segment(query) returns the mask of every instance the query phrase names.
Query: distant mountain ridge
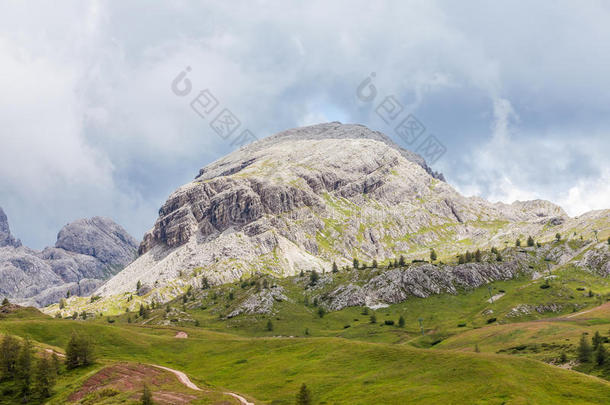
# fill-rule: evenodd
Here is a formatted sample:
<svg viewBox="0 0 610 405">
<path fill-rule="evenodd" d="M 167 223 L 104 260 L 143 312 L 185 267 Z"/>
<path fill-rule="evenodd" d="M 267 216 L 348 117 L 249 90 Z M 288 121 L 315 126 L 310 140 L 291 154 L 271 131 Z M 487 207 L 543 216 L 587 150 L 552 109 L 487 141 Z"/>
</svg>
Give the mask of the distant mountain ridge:
<svg viewBox="0 0 610 405">
<path fill-rule="evenodd" d="M 11 235 L 7 217 L 0 207 L 0 298 L 6 298 L 19 303 L 38 306 L 45 306 L 58 301 L 69 292 L 74 295 L 88 295 L 101 285 L 103 281 L 115 274 L 135 258 L 137 243 L 124 229 L 109 219 L 98 217 L 87 219 L 81 219 L 66 225 L 60 230 L 55 246 L 38 251 L 25 247 Z"/>
</svg>

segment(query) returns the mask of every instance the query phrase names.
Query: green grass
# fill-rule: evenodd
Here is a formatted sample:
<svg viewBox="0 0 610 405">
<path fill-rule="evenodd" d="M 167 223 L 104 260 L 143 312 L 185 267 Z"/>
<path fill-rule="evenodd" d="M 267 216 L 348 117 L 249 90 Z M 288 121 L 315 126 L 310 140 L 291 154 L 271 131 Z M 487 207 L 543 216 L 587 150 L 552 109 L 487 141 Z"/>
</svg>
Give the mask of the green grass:
<svg viewBox="0 0 610 405">
<path fill-rule="evenodd" d="M 173 329 L 101 324 L 61 320 L 0 321 L 0 330 L 61 347 L 66 343 L 72 330 L 89 334 L 95 340 L 99 355 L 108 360 L 124 360 L 163 364 L 187 372 L 197 384 L 221 387 L 248 394 L 264 403 L 292 404 L 298 387 L 305 381 L 312 389 L 316 403 L 385 404 L 401 404 L 406 402 L 433 403 L 523 404 L 541 403 L 605 403 L 610 396 L 610 384 L 576 373 L 562 370 L 531 360 L 491 354 L 476 354 L 416 349 L 408 346 L 371 343 L 335 338 L 244 338 L 196 329 L 186 329 L 190 336 L 187 340 L 173 339 Z"/>
</svg>

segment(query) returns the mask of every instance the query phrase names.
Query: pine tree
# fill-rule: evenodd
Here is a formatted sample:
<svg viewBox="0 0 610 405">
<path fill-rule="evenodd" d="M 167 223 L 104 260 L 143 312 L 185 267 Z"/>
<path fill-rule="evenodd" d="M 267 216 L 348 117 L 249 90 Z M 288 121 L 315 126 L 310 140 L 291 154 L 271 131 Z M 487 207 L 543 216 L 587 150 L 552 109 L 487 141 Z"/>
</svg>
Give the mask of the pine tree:
<svg viewBox="0 0 610 405">
<path fill-rule="evenodd" d="M 519 247 L 521 246 L 521 242 L 520 239 L 517 239 L 515 245 L 517 246 L 515 247 Z"/>
<path fill-rule="evenodd" d="M 66 305 L 66 300 L 63 298 L 61 298 L 59 302 L 59 307 L 60 309 L 64 309 Z"/>
<path fill-rule="evenodd" d="M 55 381 L 55 375 L 52 364 L 47 355 L 44 355 L 38 359 L 34 375 L 34 391 L 40 399 L 47 398 L 51 396 L 51 392 Z"/>
<path fill-rule="evenodd" d="M 319 307 L 317 312 L 319 317 L 322 318 L 323 318 L 326 313 L 326 312 L 323 307 Z"/>
<path fill-rule="evenodd" d="M 481 252 L 478 248 L 474 255 L 474 260 L 477 262 L 481 262 Z"/>
<path fill-rule="evenodd" d="M 430 258 L 431 262 L 433 262 L 437 260 L 437 255 L 434 249 L 431 249 L 430 254 Z"/>
<path fill-rule="evenodd" d="M 497 254 L 498 253 L 498 249 L 496 247 L 492 247 L 491 249 L 491 253 Z"/>
<path fill-rule="evenodd" d="M 503 259 L 502 255 L 498 252 L 496 256 L 496 261 L 500 262 L 504 260 Z"/>
<path fill-rule="evenodd" d="M 370 323 L 374 324 L 378 321 L 377 320 L 375 313 L 372 313 L 370 316 Z"/>
<path fill-rule="evenodd" d="M 136 291 L 139 291 L 141 289 L 142 285 L 141 281 L 139 280 L 138 279 L 136 287 Z"/>
<path fill-rule="evenodd" d="M 309 284 L 310 286 L 314 286 L 320 278 L 319 275 L 316 270 L 313 270 L 310 275 L 310 280 Z"/>
<path fill-rule="evenodd" d="M 53 351 L 53 353 L 51 357 L 51 365 L 53 372 L 55 376 L 61 375 L 62 372 L 61 367 L 61 362 L 59 358 L 59 357 L 55 351 Z"/>
<path fill-rule="evenodd" d="M 465 264 L 466 260 L 464 255 L 459 255 L 458 258 L 458 264 Z"/>
<path fill-rule="evenodd" d="M 353 267 L 354 269 L 358 269 L 359 265 L 359 262 L 357 258 L 353 258 Z"/>
<path fill-rule="evenodd" d="M 555 238 L 558 243 L 561 239 L 561 235 L 560 233 L 556 233 Z"/>
<path fill-rule="evenodd" d="M 332 272 L 334 273 L 338 273 L 339 270 L 337 265 L 336 262 L 333 262 L 332 268 Z"/>
<path fill-rule="evenodd" d="M 607 352 L 603 344 L 600 343 L 597 349 L 595 357 L 596 357 L 596 362 L 598 366 L 601 366 L 605 364 L 607 357 Z"/>
<path fill-rule="evenodd" d="M 405 259 L 403 255 L 401 255 L 399 259 L 399 263 L 398 263 L 400 267 L 404 267 L 406 264 L 406 263 Z"/>
<path fill-rule="evenodd" d="M 398 322 L 399 327 L 403 328 L 405 325 L 405 320 L 403 316 L 401 315 Z"/>
<path fill-rule="evenodd" d="M 266 325 L 266 330 L 269 331 L 273 331 L 273 324 L 271 320 L 272 319 L 269 319 Z"/>
<path fill-rule="evenodd" d="M 32 347 L 30 340 L 26 338 L 21 348 L 17 362 L 16 368 L 17 374 L 17 379 L 20 392 L 26 402 L 31 389 L 32 371 L 32 362 L 33 358 Z"/>
<path fill-rule="evenodd" d="M 92 364 L 94 360 L 93 346 L 90 340 L 84 336 L 80 336 L 75 333 L 73 333 L 68 343 L 66 350 L 66 367 L 69 369 L 73 369 L 82 366 L 86 366 Z"/>
<path fill-rule="evenodd" d="M 590 361 L 591 359 L 591 355 L 592 351 L 591 346 L 588 341 L 584 333 L 581 337 L 578 348 L 578 358 L 581 363 L 585 363 Z"/>
<path fill-rule="evenodd" d="M 2 302 L 2 306 L 7 306 L 10 304 L 10 300 L 9 302 L 8 298 L 5 297 Z"/>
<path fill-rule="evenodd" d="M 13 379 L 16 375 L 16 369 L 17 361 L 21 348 L 19 341 L 14 337 L 10 335 L 5 335 L 0 346 L 0 377 L 7 379 Z"/>
<path fill-rule="evenodd" d="M 597 350 L 599 346 L 602 342 L 602 338 L 599 332 L 597 330 L 592 338 L 592 342 L 593 350 Z"/>
<path fill-rule="evenodd" d="M 532 236 L 529 236 L 527 240 L 527 246 L 529 247 L 533 247 L 535 243 L 535 242 Z"/>
<path fill-rule="evenodd" d="M 377 268 L 378 266 L 378 264 L 376 260 L 374 259 L 373 259 L 371 267 L 373 268 Z"/>
<path fill-rule="evenodd" d="M 154 404 L 151 391 L 146 383 L 143 388 L 143 392 L 141 398 L 141 402 L 139 402 L 143 405 L 152 405 Z"/>
<path fill-rule="evenodd" d="M 311 405 L 312 403 L 311 394 L 305 383 L 303 383 L 296 397 L 296 405 Z"/>
<path fill-rule="evenodd" d="M 470 263 L 472 260 L 472 255 L 468 250 L 465 255 L 465 261 L 466 263 Z"/>
<path fill-rule="evenodd" d="M 78 346 L 77 337 L 75 333 L 73 333 L 70 339 L 66 348 L 66 365 L 67 369 L 73 369 L 79 367 Z"/>
</svg>

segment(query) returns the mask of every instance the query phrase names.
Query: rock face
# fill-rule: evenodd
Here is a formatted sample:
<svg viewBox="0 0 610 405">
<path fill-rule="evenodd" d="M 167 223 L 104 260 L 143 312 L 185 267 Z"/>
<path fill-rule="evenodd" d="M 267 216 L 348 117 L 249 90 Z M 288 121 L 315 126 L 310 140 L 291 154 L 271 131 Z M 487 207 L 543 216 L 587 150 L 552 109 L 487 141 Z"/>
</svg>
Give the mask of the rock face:
<svg viewBox="0 0 610 405">
<path fill-rule="evenodd" d="M 108 218 L 96 217 L 89 219 L 80 219 L 65 226 L 59 232 L 55 246 L 56 248 L 93 257 L 106 265 L 116 265 L 123 267 L 134 259 L 134 249 L 137 245 L 135 239 L 128 234 L 123 228 Z"/>
<path fill-rule="evenodd" d="M 59 233 L 56 247 L 48 247 L 41 251 L 36 251 L 23 246 L 10 235 L 6 217 L 0 208 L 0 230 L 4 243 L 0 245 L 0 299 L 5 297 L 29 305 L 43 306 L 56 302 L 69 291 L 74 295 L 89 295 L 99 287 L 105 280 L 118 272 L 134 259 L 137 243 L 127 232 L 111 220 L 98 217 L 80 220 L 65 226 Z"/>
<path fill-rule="evenodd" d="M 606 277 L 610 276 L 610 245 L 605 242 L 603 243 L 599 243 L 592 249 L 587 251 L 578 263 L 579 266 L 596 274 Z"/>
<path fill-rule="evenodd" d="M 385 304 L 393 304 L 402 302 L 411 297 L 427 298 L 432 295 L 444 293 L 457 294 L 459 289 L 473 289 L 494 281 L 514 279 L 523 270 L 523 266 L 517 261 L 489 263 L 470 263 L 454 266 L 437 266 L 430 264 L 425 264 L 390 270 L 386 271 L 372 279 L 363 286 L 351 284 L 343 285 L 321 297 L 322 304 L 329 310 L 334 311 L 353 306 L 374 306 L 380 303 Z"/>
<path fill-rule="evenodd" d="M 349 264 L 354 256 L 362 261 L 381 260 L 403 254 L 408 260 L 427 258 L 431 245 L 448 256 L 464 252 L 465 245 L 486 248 L 513 243 L 518 236 L 524 241 L 529 234 L 541 239 L 552 240 L 556 232 L 565 232 L 592 219 L 572 219 L 559 207 L 549 202 L 538 200 L 510 204 L 490 203 L 480 198 L 462 196 L 428 167 L 420 156 L 400 148 L 384 135 L 360 125 L 346 125 L 334 122 L 289 130 L 248 145 L 201 169 L 194 181 L 177 189 L 159 210 L 159 217 L 139 247 L 139 258 L 97 291 L 102 295 L 109 296 L 135 290 L 137 281 L 156 286 L 175 285 L 174 279 L 183 284 L 190 273 L 194 284 L 201 269 L 212 284 L 230 282 L 257 272 L 285 276 L 304 270 L 329 270 L 333 261 L 340 265 Z M 610 211 L 602 211 L 595 220 L 607 224 L 610 220 Z M 448 288 L 448 284 L 441 283 L 438 288 Z"/>
<path fill-rule="evenodd" d="M 21 246 L 21 242 L 15 239 L 11 234 L 9 226 L 7 217 L 2 208 L 0 206 L 0 247 L 8 246 L 17 247 Z"/>
</svg>

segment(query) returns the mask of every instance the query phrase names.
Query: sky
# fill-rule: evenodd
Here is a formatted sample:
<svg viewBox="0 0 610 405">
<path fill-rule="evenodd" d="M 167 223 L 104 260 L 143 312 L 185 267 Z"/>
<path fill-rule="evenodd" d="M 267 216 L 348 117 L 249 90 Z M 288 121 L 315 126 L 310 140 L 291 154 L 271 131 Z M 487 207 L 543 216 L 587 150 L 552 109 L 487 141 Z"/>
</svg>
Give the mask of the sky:
<svg viewBox="0 0 610 405">
<path fill-rule="evenodd" d="M 540 198 L 559 203 L 572 217 L 594 209 L 610 208 L 610 23 L 609 2 L 523 1 L 312 1 L 304 2 L 279 1 L 183 2 L 116 1 L 2 2 L 0 8 L 0 204 L 8 215 L 13 235 L 36 250 L 54 243 L 60 227 L 78 218 L 99 215 L 113 218 L 139 240 L 154 223 L 159 208 L 174 189 L 192 180 L 200 168 L 237 148 L 233 137 L 246 128 L 258 139 L 292 127 L 330 121 L 362 124 L 386 134 L 406 148 L 413 149 L 395 130 L 397 120 L 386 123 L 377 111 L 389 96 L 400 104 L 401 117 L 412 114 L 447 151 L 430 164 L 461 192 L 503 202 Z M 222 109 L 228 109 L 241 124 L 236 133 L 226 138 L 210 128 L 214 116 L 197 115 L 190 103 L 205 90 Z M 372 101 L 361 97 L 363 88 L 376 90 Z"/>
</svg>

